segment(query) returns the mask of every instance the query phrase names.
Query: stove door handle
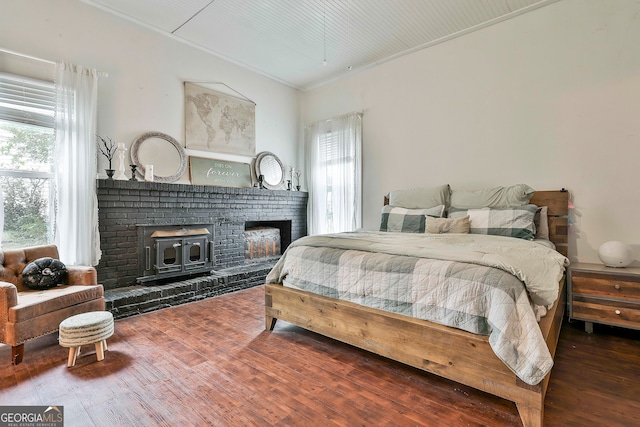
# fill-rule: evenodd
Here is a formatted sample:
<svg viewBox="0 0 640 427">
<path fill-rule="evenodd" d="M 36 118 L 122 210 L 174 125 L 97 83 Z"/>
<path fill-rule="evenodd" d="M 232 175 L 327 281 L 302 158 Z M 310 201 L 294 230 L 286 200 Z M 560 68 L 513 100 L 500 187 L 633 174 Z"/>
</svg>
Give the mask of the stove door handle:
<svg viewBox="0 0 640 427">
<path fill-rule="evenodd" d="M 182 246 L 181 243 L 175 243 L 171 246 L 174 248 L 177 248 Z"/>
<path fill-rule="evenodd" d="M 151 265 L 150 261 L 151 255 L 151 250 L 150 246 L 146 246 L 145 249 L 145 270 L 147 271 L 151 269 Z"/>
</svg>

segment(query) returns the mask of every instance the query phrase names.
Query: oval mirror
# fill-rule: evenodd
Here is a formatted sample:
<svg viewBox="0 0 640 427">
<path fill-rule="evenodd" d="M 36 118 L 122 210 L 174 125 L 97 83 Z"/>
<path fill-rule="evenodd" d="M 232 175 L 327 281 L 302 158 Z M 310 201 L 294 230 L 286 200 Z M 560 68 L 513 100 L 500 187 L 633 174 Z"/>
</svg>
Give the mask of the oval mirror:
<svg viewBox="0 0 640 427">
<path fill-rule="evenodd" d="M 137 172 L 144 177 L 145 173 L 145 165 L 153 165 L 154 177 L 155 182 L 171 183 L 177 181 L 184 173 L 186 169 L 186 154 L 182 146 L 172 137 L 163 133 L 157 132 L 148 132 L 138 137 L 134 142 L 131 148 L 130 154 L 132 163 L 137 166 Z"/>
<path fill-rule="evenodd" d="M 284 181 L 284 168 L 279 158 L 275 154 L 265 151 L 258 154 L 255 161 L 255 169 L 256 177 L 263 176 L 263 186 L 269 189 L 280 189 Z"/>
</svg>

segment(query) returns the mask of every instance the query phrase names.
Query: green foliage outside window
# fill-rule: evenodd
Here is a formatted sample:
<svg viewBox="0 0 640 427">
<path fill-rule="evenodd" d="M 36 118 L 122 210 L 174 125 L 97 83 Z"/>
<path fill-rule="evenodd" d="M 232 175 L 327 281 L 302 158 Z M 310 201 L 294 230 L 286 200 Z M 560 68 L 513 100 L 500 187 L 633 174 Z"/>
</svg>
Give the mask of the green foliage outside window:
<svg viewBox="0 0 640 427">
<path fill-rule="evenodd" d="M 52 129 L 0 121 L 0 185 L 4 199 L 4 228 L 2 238 L 2 248 L 6 249 L 45 244 L 49 242 L 49 199 L 51 176 L 51 168 L 54 138 Z"/>
</svg>

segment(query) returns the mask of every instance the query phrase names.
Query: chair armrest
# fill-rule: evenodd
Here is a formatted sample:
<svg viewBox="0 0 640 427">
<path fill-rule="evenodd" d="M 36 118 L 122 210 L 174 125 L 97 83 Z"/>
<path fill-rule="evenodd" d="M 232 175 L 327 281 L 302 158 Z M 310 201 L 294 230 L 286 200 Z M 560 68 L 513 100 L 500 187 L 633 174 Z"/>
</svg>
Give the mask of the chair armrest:
<svg viewBox="0 0 640 427">
<path fill-rule="evenodd" d="M 8 321 L 8 311 L 10 307 L 17 305 L 17 290 L 16 286 L 10 283 L 6 282 L 0 281 L 0 342 L 5 342 L 5 331 L 6 325 Z"/>
<path fill-rule="evenodd" d="M 84 266 L 67 266 L 67 278 L 65 284 L 72 285 L 97 285 L 97 272 L 94 267 Z"/>
</svg>

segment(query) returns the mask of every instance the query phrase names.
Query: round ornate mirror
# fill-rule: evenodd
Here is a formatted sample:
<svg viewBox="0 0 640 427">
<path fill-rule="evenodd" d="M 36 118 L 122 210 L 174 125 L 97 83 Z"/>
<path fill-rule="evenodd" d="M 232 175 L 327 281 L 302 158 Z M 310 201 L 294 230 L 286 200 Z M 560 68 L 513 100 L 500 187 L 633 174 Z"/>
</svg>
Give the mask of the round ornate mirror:
<svg viewBox="0 0 640 427">
<path fill-rule="evenodd" d="M 138 137 L 132 145 L 130 153 L 132 163 L 137 166 L 137 170 L 144 178 L 145 172 L 145 165 L 153 165 L 154 177 L 155 182 L 171 183 L 177 181 L 184 173 L 186 169 L 186 154 L 182 146 L 172 137 L 163 133 L 157 132 L 148 132 Z"/>
<path fill-rule="evenodd" d="M 261 174 L 263 177 L 263 186 L 269 189 L 280 189 L 284 181 L 285 174 L 283 165 L 279 158 L 274 154 L 270 152 L 265 151 L 258 154 L 255 161 L 255 169 L 256 177 L 259 178 Z"/>
</svg>

